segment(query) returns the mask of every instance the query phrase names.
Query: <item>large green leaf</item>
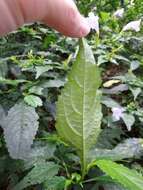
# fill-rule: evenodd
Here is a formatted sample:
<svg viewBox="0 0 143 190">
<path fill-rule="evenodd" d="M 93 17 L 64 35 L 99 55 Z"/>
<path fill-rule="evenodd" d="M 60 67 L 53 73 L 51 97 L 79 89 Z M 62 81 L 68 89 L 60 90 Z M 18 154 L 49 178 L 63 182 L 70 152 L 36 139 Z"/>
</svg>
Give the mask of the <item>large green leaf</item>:
<svg viewBox="0 0 143 190">
<path fill-rule="evenodd" d="M 35 136 L 38 129 L 39 123 L 38 121 L 39 117 L 34 108 L 29 106 L 28 106 L 22 102 L 21 102 L 17 104 L 16 104 L 9 110 L 8 115 L 4 118 L 3 125 L 4 135 L 7 146 L 11 157 L 15 159 L 25 159 L 28 155 L 31 149 L 31 145 L 33 144 L 33 140 Z"/>
<path fill-rule="evenodd" d="M 96 161 L 96 165 L 107 174 L 114 180 L 117 182 L 118 182 L 124 186 L 126 188 L 130 190 L 143 190 L 143 176 L 139 175 L 140 174 L 135 171 L 136 170 L 132 170 L 128 168 L 123 166 L 123 165 L 118 164 L 109 160 L 98 160 L 100 161 Z"/>
<path fill-rule="evenodd" d="M 83 177 L 85 173 L 87 165 L 87 156 L 89 151 L 96 142 L 96 140 L 100 132 L 100 127 L 102 115 L 100 101 L 101 95 L 98 89 L 101 83 L 100 73 L 99 69 L 95 63 L 95 60 L 92 51 L 85 40 L 83 38 L 80 42 L 80 46 L 78 54 L 75 62 L 68 76 L 68 81 L 65 86 L 59 98 L 57 105 L 57 121 L 56 128 L 60 136 L 67 142 L 77 148 L 78 153 L 81 159 Z"/>
</svg>

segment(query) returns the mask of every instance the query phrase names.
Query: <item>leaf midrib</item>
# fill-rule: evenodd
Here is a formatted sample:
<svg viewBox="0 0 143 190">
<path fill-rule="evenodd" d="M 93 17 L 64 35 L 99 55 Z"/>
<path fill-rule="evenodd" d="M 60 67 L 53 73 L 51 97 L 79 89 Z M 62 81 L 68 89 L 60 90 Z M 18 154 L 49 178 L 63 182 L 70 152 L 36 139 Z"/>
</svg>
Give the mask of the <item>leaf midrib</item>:
<svg viewBox="0 0 143 190">
<path fill-rule="evenodd" d="M 86 62 L 85 60 L 84 62 L 84 74 L 83 78 L 84 76 L 83 85 L 83 94 L 82 92 L 83 96 L 82 98 L 83 100 L 83 110 L 82 123 L 82 127 L 83 125 L 82 130 L 82 164 L 83 162 L 82 171 L 82 176 L 86 175 L 85 174 L 85 168 L 86 164 L 85 161 L 86 163 L 85 158 L 85 147 L 84 132 L 84 121 L 85 117 L 84 119 L 85 111 L 85 84 L 86 76 L 85 78 L 86 74 Z M 84 54 L 85 56 L 85 52 L 84 50 Z M 83 57 L 85 57 L 84 55 Z M 86 58 L 84 59 L 86 60 Z"/>
</svg>

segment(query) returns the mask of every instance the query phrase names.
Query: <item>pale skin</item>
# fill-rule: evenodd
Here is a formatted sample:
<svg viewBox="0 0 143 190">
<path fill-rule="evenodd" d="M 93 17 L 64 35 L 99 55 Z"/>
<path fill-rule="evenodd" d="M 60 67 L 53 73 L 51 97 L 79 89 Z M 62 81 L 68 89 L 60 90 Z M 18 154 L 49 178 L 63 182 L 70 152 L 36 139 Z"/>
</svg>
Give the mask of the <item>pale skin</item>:
<svg viewBox="0 0 143 190">
<path fill-rule="evenodd" d="M 85 19 L 79 12 L 75 4 L 72 0 L 0 0 L 0 36 L 3 36 L 15 30 L 24 24 L 38 21 L 47 25 L 55 29 L 64 35 L 72 37 L 77 37 L 77 38 L 85 36 L 90 32 L 90 29 Z"/>
</svg>

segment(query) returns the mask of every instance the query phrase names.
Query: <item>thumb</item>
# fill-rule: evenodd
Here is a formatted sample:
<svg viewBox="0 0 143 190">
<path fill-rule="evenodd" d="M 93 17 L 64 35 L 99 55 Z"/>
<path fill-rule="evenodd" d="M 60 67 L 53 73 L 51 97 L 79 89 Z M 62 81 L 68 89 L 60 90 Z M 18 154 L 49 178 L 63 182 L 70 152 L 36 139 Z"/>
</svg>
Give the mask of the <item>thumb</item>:
<svg viewBox="0 0 143 190">
<path fill-rule="evenodd" d="M 38 7 L 44 10 L 39 10 L 40 12 L 43 11 L 44 15 L 42 19 L 41 20 L 49 26 L 57 30 L 63 34 L 67 36 L 74 37 L 81 37 L 85 36 L 90 32 L 90 28 L 87 23 L 85 18 L 80 14 L 73 0 L 47 0 L 47 6 L 44 7 L 44 3 L 41 7 L 39 5 Z M 39 1 L 40 5 L 41 4 L 40 0 Z"/>
</svg>

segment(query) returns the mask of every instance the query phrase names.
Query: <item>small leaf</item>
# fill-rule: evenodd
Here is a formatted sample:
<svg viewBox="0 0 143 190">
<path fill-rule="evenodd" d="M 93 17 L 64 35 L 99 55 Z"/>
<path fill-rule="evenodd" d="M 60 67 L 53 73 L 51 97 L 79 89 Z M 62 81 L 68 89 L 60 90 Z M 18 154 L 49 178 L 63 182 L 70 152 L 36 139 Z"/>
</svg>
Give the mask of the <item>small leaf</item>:
<svg viewBox="0 0 143 190">
<path fill-rule="evenodd" d="M 65 82 L 64 80 L 56 79 L 52 80 L 45 81 L 44 82 L 42 81 L 38 83 L 38 84 L 34 86 L 29 89 L 29 93 L 40 95 L 44 94 L 43 93 L 42 91 L 46 88 L 59 88 L 64 86 Z"/>
<path fill-rule="evenodd" d="M 38 129 L 38 121 L 37 121 L 39 117 L 35 111 L 35 109 L 31 107 L 26 105 L 22 102 L 18 104 L 17 104 L 9 110 L 7 117 L 5 117 L 4 124 L 4 135 L 7 146 L 11 157 L 15 159 L 24 159 L 28 154 L 31 148 L 32 143 Z"/>
<path fill-rule="evenodd" d="M 130 130 L 131 132 L 131 128 L 135 122 L 135 119 L 133 115 L 127 113 L 123 113 L 122 118 L 129 132 Z"/>
<path fill-rule="evenodd" d="M 136 100 L 139 95 L 142 91 L 141 88 L 134 88 L 130 87 L 130 89 L 134 97 L 134 100 Z"/>
<path fill-rule="evenodd" d="M 49 180 L 53 179 L 53 178 L 58 172 L 59 168 L 60 167 L 52 162 L 43 162 L 38 164 L 27 174 L 28 175 L 24 177 L 24 179 L 19 182 L 12 190 L 21 190 L 32 185 L 40 184 L 47 180 Z"/>
<path fill-rule="evenodd" d="M 100 14 L 101 12 L 101 18 L 103 22 L 106 22 L 110 20 L 111 16 L 108 12 L 101 11 Z"/>
<path fill-rule="evenodd" d="M 118 102 L 117 102 L 111 98 L 110 98 L 106 96 L 102 96 L 102 105 L 103 103 L 106 107 L 110 108 L 119 107 L 120 108 L 121 107 Z"/>
<path fill-rule="evenodd" d="M 44 65 L 46 66 L 37 66 L 35 67 L 36 71 L 36 79 L 37 79 L 44 73 L 52 69 L 53 69 L 53 67 L 49 65 Z"/>
<path fill-rule="evenodd" d="M 114 59 L 115 57 L 118 61 L 119 60 L 123 62 L 129 63 L 130 61 L 130 60 L 123 56 L 115 54 Z"/>
<path fill-rule="evenodd" d="M 44 88 L 56 88 L 63 87 L 65 83 L 66 82 L 58 79 L 54 79 L 56 80 L 50 80 L 42 83 L 41 86 Z"/>
<path fill-rule="evenodd" d="M 97 60 L 98 64 L 99 65 L 100 65 L 104 63 L 108 62 L 107 55 L 100 55 L 98 58 L 98 62 Z"/>
<path fill-rule="evenodd" d="M 22 80 L 18 79 L 20 80 L 13 80 L 5 79 L 0 77 L 0 82 L 1 84 L 5 84 L 9 85 L 16 86 L 21 83 L 25 83 L 30 81 L 24 80 L 20 79 Z"/>
<path fill-rule="evenodd" d="M 131 70 L 133 71 L 139 68 L 140 64 L 140 62 L 138 61 L 132 61 L 130 67 Z"/>
<path fill-rule="evenodd" d="M 97 162 L 96 160 L 96 165 L 108 175 L 114 180 L 119 183 L 123 185 L 126 188 L 130 190 L 142 190 L 143 188 L 143 176 L 142 176 L 134 170 L 132 170 L 122 165 L 116 164 L 116 163 L 109 160 L 98 160 Z"/>
<path fill-rule="evenodd" d="M 43 93 L 42 94 L 43 88 L 44 87 L 37 86 L 33 86 L 29 89 L 29 93 L 38 95 L 42 95 Z"/>
<path fill-rule="evenodd" d="M 57 121 L 56 128 L 59 134 L 65 141 L 74 146 L 77 150 L 81 160 L 82 168 L 82 173 L 84 177 L 86 171 L 87 163 L 87 159 L 88 153 L 91 147 L 95 145 L 97 138 L 101 130 L 100 128 L 102 116 L 100 100 L 101 96 L 100 92 L 98 90 L 101 84 L 100 71 L 98 67 L 95 63 L 94 57 L 92 52 L 85 39 L 80 40 L 80 48 L 75 62 L 68 76 L 68 81 L 65 86 L 65 87 L 62 91 L 61 95 L 59 97 L 57 105 Z"/>
<path fill-rule="evenodd" d="M 42 106 L 42 101 L 39 97 L 32 95 L 27 95 L 29 96 L 25 96 L 24 100 L 28 105 L 36 108 L 36 107 L 41 106 Z"/>
</svg>

